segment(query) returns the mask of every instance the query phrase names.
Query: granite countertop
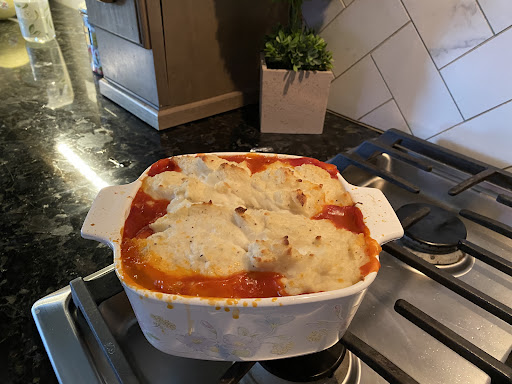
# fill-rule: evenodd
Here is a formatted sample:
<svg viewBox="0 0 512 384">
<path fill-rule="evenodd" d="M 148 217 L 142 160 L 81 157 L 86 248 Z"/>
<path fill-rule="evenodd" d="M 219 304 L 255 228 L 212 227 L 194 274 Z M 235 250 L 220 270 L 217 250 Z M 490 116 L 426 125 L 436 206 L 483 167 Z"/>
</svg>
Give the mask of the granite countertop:
<svg viewBox="0 0 512 384">
<path fill-rule="evenodd" d="M 80 238 L 80 228 L 91 204 L 101 186 L 132 182 L 152 163 L 160 158 L 178 154 L 215 151 L 268 151 L 309 156 L 325 160 L 360 143 L 364 139 L 374 137 L 377 133 L 330 114 L 326 118 L 325 132 L 321 135 L 297 135 L 261 134 L 258 129 L 258 106 L 250 106 L 160 132 L 155 130 L 98 93 L 97 77 L 91 72 L 81 19 L 77 10 L 52 2 L 52 10 L 57 36 L 56 41 L 42 45 L 25 43 L 15 21 L 0 20 L 0 147 L 0 201 L 1 205 L 0 274 L 0 344 L 1 358 L 0 383 L 53 383 L 57 381 L 30 312 L 32 304 L 38 299 L 66 285 L 74 278 L 87 275 L 113 262 L 109 247 Z"/>
</svg>

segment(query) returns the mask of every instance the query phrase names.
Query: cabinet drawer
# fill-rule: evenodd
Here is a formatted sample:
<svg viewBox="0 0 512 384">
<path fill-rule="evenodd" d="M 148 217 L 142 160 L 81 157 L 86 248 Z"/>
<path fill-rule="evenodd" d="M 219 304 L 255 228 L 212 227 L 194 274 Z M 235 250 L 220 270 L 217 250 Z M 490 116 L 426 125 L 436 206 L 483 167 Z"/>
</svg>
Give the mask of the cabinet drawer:
<svg viewBox="0 0 512 384">
<path fill-rule="evenodd" d="M 88 16 L 90 23 L 125 39 L 149 49 L 150 48 L 147 21 L 145 0 L 86 0 Z"/>
</svg>

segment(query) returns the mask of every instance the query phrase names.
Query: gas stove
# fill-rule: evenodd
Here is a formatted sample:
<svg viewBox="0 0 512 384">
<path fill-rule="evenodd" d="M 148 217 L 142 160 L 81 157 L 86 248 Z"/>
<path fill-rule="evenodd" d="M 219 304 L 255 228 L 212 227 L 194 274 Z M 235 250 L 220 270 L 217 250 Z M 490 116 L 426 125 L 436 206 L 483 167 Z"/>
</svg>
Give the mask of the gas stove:
<svg viewBox="0 0 512 384">
<path fill-rule="evenodd" d="M 377 138 L 363 143 L 356 148 L 331 159 L 349 183 L 381 189 L 397 212 L 405 231 L 403 239 L 382 246 L 381 268 L 375 281 L 370 287 L 349 329 L 337 345 L 316 354 L 269 362 L 217 362 L 182 358 L 164 354 L 150 345 L 142 334 L 129 303 L 111 265 L 85 278 L 74 279 L 69 285 L 37 301 L 33 306 L 32 313 L 60 383 L 239 383 L 243 384 L 305 382 L 336 384 L 399 383 L 446 384 L 512 383 L 512 174 L 395 130 L 389 130 Z"/>
</svg>

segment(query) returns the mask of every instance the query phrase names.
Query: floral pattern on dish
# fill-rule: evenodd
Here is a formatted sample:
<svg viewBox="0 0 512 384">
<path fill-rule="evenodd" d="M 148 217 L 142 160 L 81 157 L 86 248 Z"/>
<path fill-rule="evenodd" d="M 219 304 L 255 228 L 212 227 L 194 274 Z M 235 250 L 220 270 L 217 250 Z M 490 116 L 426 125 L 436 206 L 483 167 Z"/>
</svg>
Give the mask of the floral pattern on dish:
<svg viewBox="0 0 512 384">
<path fill-rule="evenodd" d="M 170 321 L 162 317 L 157 315 L 151 314 L 151 318 L 153 319 L 153 323 L 155 327 L 160 329 L 164 334 L 166 330 L 170 330 L 173 331 L 176 329 L 176 325 Z"/>
<path fill-rule="evenodd" d="M 306 337 L 309 342 L 314 343 L 318 343 L 322 342 L 329 333 L 333 329 L 341 333 L 345 331 L 350 323 L 357 310 L 358 305 L 351 308 L 348 313 L 344 313 L 345 311 L 341 305 L 337 304 L 338 305 L 333 306 L 333 310 L 338 320 L 328 321 L 322 320 L 307 324 L 308 326 L 312 326 L 316 328 L 311 331 Z"/>
<path fill-rule="evenodd" d="M 248 329 L 244 327 L 238 327 L 236 334 L 231 333 L 229 334 L 219 335 L 216 328 L 206 320 L 199 321 L 200 327 L 192 332 L 179 333 L 175 324 L 155 314 L 151 314 L 154 327 L 165 333 L 170 331 L 174 334 L 177 341 L 185 346 L 192 352 L 199 353 L 211 357 L 226 359 L 233 358 L 250 358 L 256 354 L 261 348 L 263 344 L 269 344 L 270 353 L 277 355 L 283 355 L 291 351 L 295 345 L 289 336 L 278 334 L 278 329 L 283 325 L 291 322 L 296 318 L 293 316 L 267 316 L 255 322 L 257 325 L 257 332 Z M 145 332 L 146 337 L 153 339 L 159 340 L 153 333 Z"/>
</svg>

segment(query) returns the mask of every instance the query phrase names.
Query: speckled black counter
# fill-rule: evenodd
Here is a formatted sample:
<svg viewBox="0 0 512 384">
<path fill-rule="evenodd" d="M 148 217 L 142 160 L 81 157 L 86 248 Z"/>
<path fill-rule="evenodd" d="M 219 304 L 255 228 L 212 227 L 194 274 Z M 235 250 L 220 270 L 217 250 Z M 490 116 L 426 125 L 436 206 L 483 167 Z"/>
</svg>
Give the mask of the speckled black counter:
<svg viewBox="0 0 512 384">
<path fill-rule="evenodd" d="M 167 130 L 158 132 L 97 93 L 97 79 L 90 69 L 80 16 L 76 10 L 51 3 L 58 41 L 44 46 L 25 45 L 14 21 L 0 21 L 0 184 L 1 235 L 0 243 L 0 383 L 53 383 L 57 381 L 30 312 L 31 306 L 36 300 L 66 285 L 73 278 L 87 275 L 111 263 L 112 255 L 108 247 L 80 238 L 80 228 L 93 199 L 101 185 L 132 182 L 149 165 L 162 157 L 186 153 L 217 151 L 247 151 L 260 148 L 275 152 L 303 155 L 325 160 L 378 134 L 333 115 L 327 115 L 324 135 L 299 135 L 261 134 L 258 129 L 258 107 L 252 106 Z"/>
</svg>

